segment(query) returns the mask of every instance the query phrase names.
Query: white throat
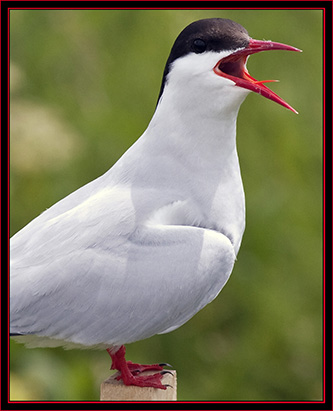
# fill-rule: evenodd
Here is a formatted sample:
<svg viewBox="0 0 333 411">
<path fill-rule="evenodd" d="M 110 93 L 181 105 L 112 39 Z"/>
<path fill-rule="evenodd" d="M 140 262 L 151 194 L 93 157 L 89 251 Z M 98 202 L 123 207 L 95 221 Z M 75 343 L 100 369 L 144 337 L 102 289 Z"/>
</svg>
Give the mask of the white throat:
<svg viewBox="0 0 333 411">
<path fill-rule="evenodd" d="M 231 239 L 237 254 L 245 225 L 245 213 L 244 196 L 236 147 L 236 126 L 237 116 L 240 105 L 247 93 L 240 93 L 238 100 L 233 109 L 224 110 L 217 107 L 218 101 L 199 106 L 194 98 L 187 101 L 175 97 L 176 91 L 167 86 L 164 94 L 145 133 L 141 137 L 144 149 L 142 152 L 149 152 L 149 155 L 159 159 L 161 155 L 169 158 L 166 162 L 169 166 L 169 170 L 164 170 L 161 164 L 156 165 L 156 173 L 174 175 L 173 180 L 175 191 L 179 183 L 179 191 L 183 190 L 184 198 L 188 194 L 198 208 L 198 224 L 224 233 Z M 187 179 L 186 183 L 178 178 L 179 174 L 185 175 Z"/>
</svg>

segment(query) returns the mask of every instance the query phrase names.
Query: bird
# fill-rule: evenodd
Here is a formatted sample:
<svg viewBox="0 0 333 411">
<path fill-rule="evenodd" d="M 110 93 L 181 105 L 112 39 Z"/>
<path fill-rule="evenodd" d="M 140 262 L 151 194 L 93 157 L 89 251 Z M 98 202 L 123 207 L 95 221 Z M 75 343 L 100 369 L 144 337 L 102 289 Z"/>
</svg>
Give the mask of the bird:
<svg viewBox="0 0 333 411">
<path fill-rule="evenodd" d="M 177 329 L 218 296 L 231 275 L 241 243 L 245 225 L 245 199 L 236 144 L 236 123 L 239 109 L 246 96 L 252 91 L 297 113 L 294 108 L 263 84 L 274 80 L 257 80 L 250 76 L 246 66 L 249 55 L 268 50 L 301 51 L 297 48 L 281 43 L 252 39 L 245 28 L 231 19 L 209 18 L 195 21 L 184 28 L 175 40 L 166 63 L 155 112 L 145 131 L 107 172 L 64 198 L 42 213 L 14 235 L 10 241 L 10 335 L 17 341 L 25 343 L 27 347 L 50 347 L 106 349 L 112 360 L 111 368 L 119 372 L 118 378 L 126 385 L 167 389 L 162 380 L 167 363 L 141 365 L 125 360 L 125 345 Z M 153 374 L 142 373 L 148 370 Z"/>
</svg>

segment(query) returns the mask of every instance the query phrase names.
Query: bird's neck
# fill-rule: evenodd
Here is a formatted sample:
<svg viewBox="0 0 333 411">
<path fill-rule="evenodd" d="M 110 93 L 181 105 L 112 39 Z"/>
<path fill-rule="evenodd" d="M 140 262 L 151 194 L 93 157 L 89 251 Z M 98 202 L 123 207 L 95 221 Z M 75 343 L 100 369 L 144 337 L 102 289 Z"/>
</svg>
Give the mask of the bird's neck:
<svg viewBox="0 0 333 411">
<path fill-rule="evenodd" d="M 236 123 L 238 110 L 214 112 L 207 110 L 204 106 L 200 111 L 197 107 L 182 109 L 174 105 L 163 104 L 163 100 L 158 106 L 150 123 L 146 131 L 147 138 L 150 140 L 149 144 L 155 144 L 158 149 L 169 153 L 179 158 L 184 157 L 184 162 L 188 164 L 191 162 L 198 166 L 202 165 L 206 169 L 211 167 L 216 169 L 219 165 L 226 164 L 237 156 L 236 149 Z"/>
<path fill-rule="evenodd" d="M 168 107 L 168 111 L 161 105 L 156 111 L 144 135 L 142 142 L 145 149 L 141 153 L 149 152 L 149 162 L 153 157 L 155 176 L 144 177 L 153 180 L 155 185 L 158 180 L 162 187 L 166 176 L 170 179 L 169 184 L 172 184 L 172 191 L 177 193 L 177 200 L 181 198 L 191 198 L 191 204 L 195 204 L 198 215 L 197 219 L 203 227 L 211 228 L 224 233 L 232 239 L 236 252 L 238 251 L 244 228 L 245 209 L 243 189 L 236 147 L 236 126 L 237 112 L 229 112 L 227 116 L 222 110 L 219 116 L 209 116 L 207 112 L 200 115 L 197 110 L 185 110 L 181 111 Z"/>
</svg>

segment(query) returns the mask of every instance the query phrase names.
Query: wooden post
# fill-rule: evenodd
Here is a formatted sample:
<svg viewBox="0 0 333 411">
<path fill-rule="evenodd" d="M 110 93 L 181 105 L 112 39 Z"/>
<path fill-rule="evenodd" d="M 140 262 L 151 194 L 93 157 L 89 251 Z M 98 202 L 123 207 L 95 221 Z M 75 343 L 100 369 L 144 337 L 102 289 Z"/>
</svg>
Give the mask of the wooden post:
<svg viewBox="0 0 333 411">
<path fill-rule="evenodd" d="M 116 377 L 120 374 L 118 372 L 112 375 L 101 384 L 100 397 L 100 401 L 177 401 L 177 385 L 176 370 L 170 370 L 172 375 L 168 373 L 163 376 L 162 383 L 170 386 L 165 390 L 149 387 L 125 386 L 121 380 L 117 381 Z M 142 375 L 147 375 L 152 374 L 155 372 L 143 372 Z"/>
</svg>

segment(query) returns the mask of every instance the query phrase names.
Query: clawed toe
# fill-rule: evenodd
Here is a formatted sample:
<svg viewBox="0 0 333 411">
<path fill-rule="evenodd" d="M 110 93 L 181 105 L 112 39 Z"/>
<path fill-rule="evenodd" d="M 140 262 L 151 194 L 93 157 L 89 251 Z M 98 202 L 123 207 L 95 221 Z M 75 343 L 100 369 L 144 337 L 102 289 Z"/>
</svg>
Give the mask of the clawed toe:
<svg viewBox="0 0 333 411">
<path fill-rule="evenodd" d="M 172 368 L 172 365 L 171 365 L 167 363 L 159 363 L 158 365 L 162 367 L 167 367 L 165 366 L 170 367 Z"/>
<path fill-rule="evenodd" d="M 173 373 L 172 372 L 167 370 L 164 370 L 159 373 L 162 375 L 169 374 L 173 376 Z"/>
<path fill-rule="evenodd" d="M 125 385 L 134 385 L 142 387 L 150 387 L 162 389 L 164 390 L 171 386 L 167 384 L 165 386 L 160 382 L 165 374 L 174 374 L 170 371 L 162 369 L 165 366 L 171 367 L 171 365 L 167 363 L 154 364 L 150 365 L 143 365 L 134 363 L 125 360 L 125 347 L 121 346 L 119 350 L 114 353 L 111 348 L 107 350 L 112 359 L 112 364 L 111 369 L 120 371 L 120 375 L 115 378 L 118 380 L 122 380 Z M 158 371 L 157 373 L 148 375 L 140 375 L 146 371 Z"/>
</svg>

